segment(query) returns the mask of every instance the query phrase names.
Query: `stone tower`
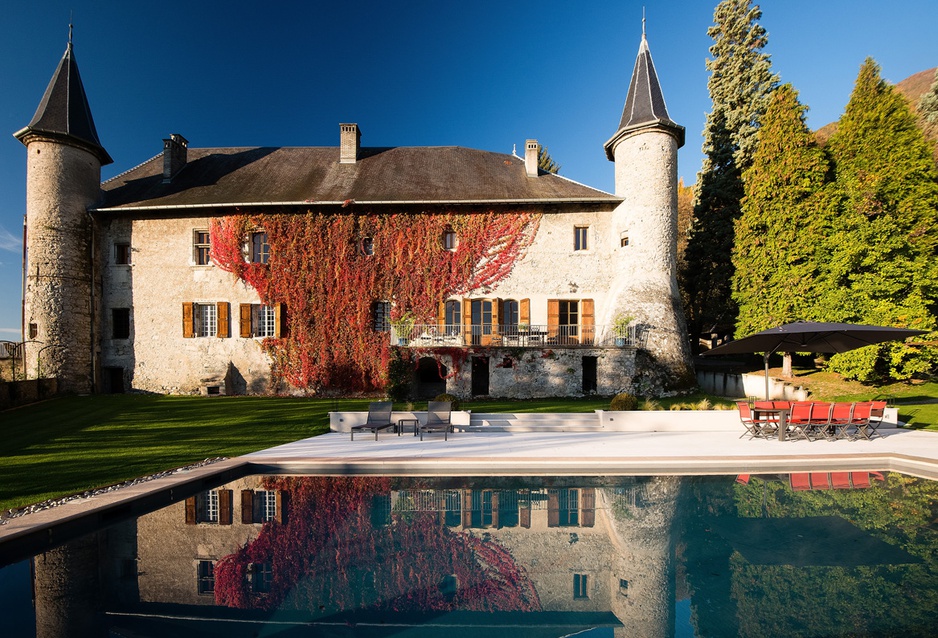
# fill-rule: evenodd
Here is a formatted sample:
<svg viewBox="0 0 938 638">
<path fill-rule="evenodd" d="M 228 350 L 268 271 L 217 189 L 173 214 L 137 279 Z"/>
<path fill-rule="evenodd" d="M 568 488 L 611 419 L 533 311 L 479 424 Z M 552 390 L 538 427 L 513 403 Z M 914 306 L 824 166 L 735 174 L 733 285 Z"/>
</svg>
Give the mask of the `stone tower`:
<svg viewBox="0 0 938 638">
<path fill-rule="evenodd" d="M 113 161 L 99 142 L 69 36 L 67 48 L 30 123 L 13 135 L 27 147 L 26 251 L 27 257 L 24 313 L 27 369 L 30 377 L 58 377 L 61 390 L 83 393 L 95 390 L 95 352 L 98 329 L 95 308 L 94 234 L 93 223 L 88 210 L 100 197 L 100 168 Z"/>
<path fill-rule="evenodd" d="M 618 270 L 616 283 L 604 322 L 612 323 L 617 314 L 631 315 L 646 337 L 645 346 L 667 374 L 666 385 L 673 387 L 693 385 L 692 363 L 677 281 L 676 250 L 677 224 L 677 150 L 684 144 L 685 130 L 669 118 L 644 31 L 619 127 L 604 147 L 608 158 L 615 163 L 615 193 L 624 200 L 613 213 L 612 237 Z"/>
</svg>

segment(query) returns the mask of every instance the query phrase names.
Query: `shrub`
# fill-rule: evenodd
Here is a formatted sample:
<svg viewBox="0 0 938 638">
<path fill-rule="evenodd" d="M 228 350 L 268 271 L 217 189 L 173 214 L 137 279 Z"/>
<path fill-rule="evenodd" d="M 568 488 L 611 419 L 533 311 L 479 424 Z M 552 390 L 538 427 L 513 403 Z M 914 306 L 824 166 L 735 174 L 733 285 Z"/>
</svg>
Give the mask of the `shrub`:
<svg viewBox="0 0 938 638">
<path fill-rule="evenodd" d="M 635 410 L 638 405 L 638 400 L 634 395 L 627 393 L 619 393 L 610 401 L 610 411 L 624 411 Z"/>
<path fill-rule="evenodd" d="M 447 401 L 451 403 L 452 410 L 460 410 L 460 403 L 459 399 L 455 396 L 447 393 L 442 394 L 438 395 L 432 401 Z"/>
<path fill-rule="evenodd" d="M 662 404 L 653 399 L 646 399 L 641 403 L 640 409 L 644 411 L 656 411 L 663 410 Z"/>
</svg>

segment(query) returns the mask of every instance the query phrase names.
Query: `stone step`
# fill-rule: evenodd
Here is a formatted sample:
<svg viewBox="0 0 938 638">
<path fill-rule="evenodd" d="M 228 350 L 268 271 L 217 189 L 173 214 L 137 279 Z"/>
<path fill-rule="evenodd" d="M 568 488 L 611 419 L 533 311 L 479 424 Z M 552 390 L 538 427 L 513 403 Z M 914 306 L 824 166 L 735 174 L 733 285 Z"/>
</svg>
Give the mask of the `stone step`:
<svg viewBox="0 0 938 638">
<path fill-rule="evenodd" d="M 473 413 L 470 418 L 470 425 L 459 428 L 468 431 L 501 431 L 524 432 L 568 432 L 601 431 L 602 427 L 598 417 L 595 413 L 544 414 L 538 413 Z"/>
</svg>

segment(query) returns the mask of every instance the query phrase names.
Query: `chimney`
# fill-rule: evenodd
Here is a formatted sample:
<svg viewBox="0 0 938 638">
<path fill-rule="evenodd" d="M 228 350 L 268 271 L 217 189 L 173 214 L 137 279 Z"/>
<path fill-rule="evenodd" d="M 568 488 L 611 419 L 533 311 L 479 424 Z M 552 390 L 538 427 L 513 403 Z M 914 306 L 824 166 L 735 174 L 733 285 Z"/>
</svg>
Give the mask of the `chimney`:
<svg viewBox="0 0 938 638">
<path fill-rule="evenodd" d="M 537 141 L 538 140 L 530 139 L 526 141 L 525 150 L 525 166 L 527 177 L 538 177 L 538 161 L 539 149 L 540 147 Z"/>
<path fill-rule="evenodd" d="M 163 160 L 163 183 L 170 183 L 172 179 L 187 163 L 187 151 L 188 141 L 181 134 L 171 134 L 169 139 L 164 139 Z"/>
<path fill-rule="evenodd" d="M 357 162 L 360 146 L 361 131 L 356 123 L 344 123 L 340 125 L 340 163 L 344 163 L 353 164 Z"/>
</svg>

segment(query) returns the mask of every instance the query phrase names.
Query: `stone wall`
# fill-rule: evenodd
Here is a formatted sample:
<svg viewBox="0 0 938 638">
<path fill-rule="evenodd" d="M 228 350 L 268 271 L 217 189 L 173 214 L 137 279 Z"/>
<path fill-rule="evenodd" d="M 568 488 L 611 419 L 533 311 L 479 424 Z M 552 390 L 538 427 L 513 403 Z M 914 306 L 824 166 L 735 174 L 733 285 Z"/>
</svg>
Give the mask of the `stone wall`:
<svg viewBox="0 0 938 638">
<path fill-rule="evenodd" d="M 258 338 L 239 337 L 239 304 L 259 304 L 258 292 L 214 265 L 195 265 L 194 231 L 209 229 L 209 218 L 115 219 L 102 223 L 103 240 L 111 256 L 102 267 L 104 328 L 101 341 L 103 367 L 123 370 L 125 388 L 162 393 L 197 394 L 207 387 L 218 387 L 221 393 L 264 393 L 270 386 L 270 362 Z M 228 303 L 228 337 L 183 337 L 183 303 Z M 114 308 L 130 308 L 130 339 L 115 339 L 111 322 Z M 113 245 L 128 242 L 131 247 L 131 264 L 115 264 Z"/>
</svg>

